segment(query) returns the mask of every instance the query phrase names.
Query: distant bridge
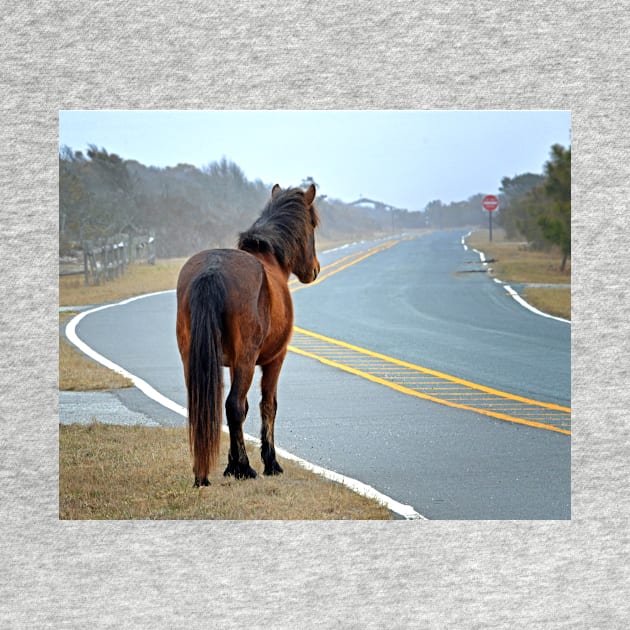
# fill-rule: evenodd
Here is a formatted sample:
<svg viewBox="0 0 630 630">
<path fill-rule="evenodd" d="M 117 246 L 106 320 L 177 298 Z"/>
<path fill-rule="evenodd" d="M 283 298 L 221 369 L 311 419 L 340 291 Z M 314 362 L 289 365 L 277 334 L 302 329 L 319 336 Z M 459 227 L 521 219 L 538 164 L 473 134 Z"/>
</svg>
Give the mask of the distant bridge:
<svg viewBox="0 0 630 630">
<path fill-rule="evenodd" d="M 349 205 L 354 206 L 359 206 L 362 204 L 368 203 L 372 204 L 374 208 L 378 210 L 393 211 L 408 212 L 408 209 L 398 208 L 393 206 L 379 201 L 367 198 L 361 198 L 357 200 L 350 203 Z"/>
</svg>

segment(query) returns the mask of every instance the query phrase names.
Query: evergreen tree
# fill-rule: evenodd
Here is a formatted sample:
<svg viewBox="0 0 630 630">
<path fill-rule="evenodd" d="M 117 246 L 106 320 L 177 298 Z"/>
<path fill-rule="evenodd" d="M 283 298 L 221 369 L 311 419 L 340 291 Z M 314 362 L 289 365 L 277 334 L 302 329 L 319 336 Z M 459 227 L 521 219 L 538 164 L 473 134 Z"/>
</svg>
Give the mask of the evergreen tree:
<svg viewBox="0 0 630 630">
<path fill-rule="evenodd" d="M 566 149 L 557 144 L 552 147 L 551 158 L 545 165 L 545 177 L 544 190 L 551 201 L 550 212 L 538 218 L 538 222 L 545 238 L 550 242 L 560 247 L 562 254 L 561 271 L 565 270 L 567 260 L 571 252 L 571 148 Z"/>
</svg>

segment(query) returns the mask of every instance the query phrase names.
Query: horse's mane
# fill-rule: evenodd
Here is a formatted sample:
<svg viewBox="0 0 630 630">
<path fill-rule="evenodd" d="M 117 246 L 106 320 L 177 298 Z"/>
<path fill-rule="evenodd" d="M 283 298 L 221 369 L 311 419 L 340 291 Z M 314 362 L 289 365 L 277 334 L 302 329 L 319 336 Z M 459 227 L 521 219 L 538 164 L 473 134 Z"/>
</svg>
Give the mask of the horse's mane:
<svg viewBox="0 0 630 630">
<path fill-rule="evenodd" d="M 311 230 L 319 225 L 319 216 L 316 208 L 313 203 L 307 213 L 305 205 L 304 191 L 298 188 L 291 188 L 279 192 L 268 201 L 260 216 L 250 228 L 239 235 L 238 249 L 252 253 L 270 253 L 274 254 L 282 266 L 292 267 L 306 247 L 306 239 Z"/>
</svg>

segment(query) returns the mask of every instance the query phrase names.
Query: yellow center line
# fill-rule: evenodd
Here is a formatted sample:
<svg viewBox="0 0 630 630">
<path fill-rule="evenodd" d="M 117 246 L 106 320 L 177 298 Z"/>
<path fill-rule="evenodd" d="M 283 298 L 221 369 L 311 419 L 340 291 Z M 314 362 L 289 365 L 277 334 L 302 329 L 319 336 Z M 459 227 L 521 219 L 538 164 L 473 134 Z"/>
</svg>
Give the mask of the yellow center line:
<svg viewBox="0 0 630 630">
<path fill-rule="evenodd" d="M 288 349 L 297 354 L 314 359 L 322 363 L 361 377 L 365 379 L 385 386 L 405 394 L 455 408 L 474 412 L 491 417 L 536 428 L 540 428 L 564 434 L 571 435 L 569 431 L 559 428 L 555 426 L 488 410 L 445 400 L 408 388 L 397 383 L 386 380 L 369 373 L 306 351 L 293 345 L 289 345 Z"/>
<path fill-rule="evenodd" d="M 325 341 L 332 344 L 390 363 L 407 368 L 411 370 L 423 373 L 473 389 L 485 392 L 493 395 L 528 404 L 570 413 L 572 409 L 551 403 L 543 402 L 519 396 L 474 383 L 460 378 L 394 358 L 364 348 L 309 331 L 294 325 L 294 331 L 310 337 Z"/>
<path fill-rule="evenodd" d="M 345 264 L 338 266 L 339 263 L 350 258 L 353 258 L 354 255 L 350 255 L 325 267 L 324 270 L 328 270 L 332 267 L 337 266 L 338 267 L 327 272 L 322 273 L 321 271 L 317 279 L 308 285 L 300 284 L 292 287 L 291 292 L 295 292 L 299 290 L 317 285 L 326 279 L 368 258 L 375 254 L 390 248 L 402 241 L 404 239 L 397 239 L 399 240 L 389 241 L 373 248 L 363 254 L 356 257 Z"/>
<path fill-rule="evenodd" d="M 320 273 L 321 274 L 339 265 L 345 261 L 358 256 L 362 253 L 360 252 L 354 252 L 330 263 L 321 268 Z M 290 280 L 289 285 L 291 287 L 301 285 L 298 279 L 294 277 Z"/>
<path fill-rule="evenodd" d="M 324 364 L 361 377 L 405 394 L 455 408 L 471 411 L 494 418 L 569 435 L 571 431 L 559 427 L 569 427 L 571 409 L 560 405 L 539 401 L 505 392 L 363 348 L 352 344 L 294 326 L 294 339 L 288 349 L 297 354 L 314 359 Z M 313 286 L 377 253 L 384 251 L 411 237 L 407 237 L 379 244 L 363 253 L 359 252 L 344 257 L 324 267 L 316 281 L 307 285 L 299 285 L 291 288 L 291 292 Z M 548 422 L 538 422 L 539 418 Z"/>
</svg>

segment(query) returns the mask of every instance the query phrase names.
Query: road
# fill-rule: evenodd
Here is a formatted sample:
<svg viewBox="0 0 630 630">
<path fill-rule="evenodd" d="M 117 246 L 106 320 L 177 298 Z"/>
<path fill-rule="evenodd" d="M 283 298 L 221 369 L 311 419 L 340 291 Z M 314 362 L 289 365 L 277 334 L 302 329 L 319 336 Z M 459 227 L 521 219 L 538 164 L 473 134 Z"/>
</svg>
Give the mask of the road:
<svg viewBox="0 0 630 630">
<path fill-rule="evenodd" d="M 479 271 L 479 257 L 461 246 L 461 232 L 437 232 L 413 239 L 360 244 L 320 255 L 323 281 L 294 291 L 296 324 L 307 331 L 359 348 L 352 350 L 297 334 L 280 378 L 276 441 L 279 446 L 307 460 L 362 481 L 433 519 L 569 519 L 570 515 L 570 413 L 560 412 L 565 422 L 508 412 L 524 420 L 510 420 L 511 415 L 488 410 L 490 404 L 457 391 L 457 405 L 445 395 L 413 389 L 407 372 L 425 368 L 518 397 L 568 408 L 570 404 L 570 325 L 533 314 L 514 301 L 503 288 Z M 152 296 L 90 314 L 78 324 L 77 333 L 90 347 L 143 379 L 169 398 L 185 406 L 186 394 L 174 333 L 175 301 L 173 292 Z M 259 432 L 257 393 L 252 387 L 246 431 L 255 436 Z M 366 364 L 362 351 L 372 352 Z"/>
</svg>

